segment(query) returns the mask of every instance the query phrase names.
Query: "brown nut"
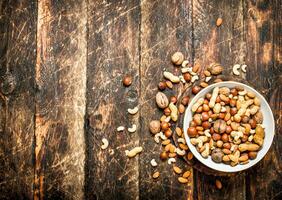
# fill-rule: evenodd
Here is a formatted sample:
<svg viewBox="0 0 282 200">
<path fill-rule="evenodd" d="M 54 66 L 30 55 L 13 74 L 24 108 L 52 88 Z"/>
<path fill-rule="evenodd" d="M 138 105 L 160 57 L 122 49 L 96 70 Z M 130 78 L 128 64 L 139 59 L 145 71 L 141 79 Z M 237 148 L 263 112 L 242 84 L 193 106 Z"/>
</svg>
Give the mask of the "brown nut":
<svg viewBox="0 0 282 200">
<path fill-rule="evenodd" d="M 228 134 L 232 132 L 232 130 L 231 126 L 227 125 L 229 126 L 226 126 L 226 131 L 224 131 Z"/>
<path fill-rule="evenodd" d="M 167 152 L 163 151 L 162 153 L 161 151 L 160 158 L 161 160 L 165 160 L 169 157 L 168 156 Z"/>
<path fill-rule="evenodd" d="M 257 156 L 257 152 L 252 152 L 251 150 L 248 154 L 248 157 L 251 159 L 255 159 Z"/>
<path fill-rule="evenodd" d="M 244 115 L 241 119 L 242 123 L 248 123 L 248 122 L 250 119 L 248 116 Z"/>
<path fill-rule="evenodd" d="M 183 77 L 186 82 L 190 82 L 191 78 L 191 75 L 189 73 L 185 73 L 184 72 Z"/>
<path fill-rule="evenodd" d="M 175 104 L 177 101 L 177 97 L 173 96 L 171 97 L 170 98 L 170 102 L 171 102 Z"/>
<path fill-rule="evenodd" d="M 222 141 L 226 143 L 227 141 L 228 143 L 228 135 L 225 133 L 224 133 L 221 138 Z"/>
<path fill-rule="evenodd" d="M 192 127 L 196 127 L 197 125 L 195 121 L 194 120 L 190 122 L 189 126 Z"/>
<path fill-rule="evenodd" d="M 232 107 L 230 110 L 230 113 L 233 117 L 236 113 L 237 115 L 237 108 L 236 107 Z"/>
<path fill-rule="evenodd" d="M 211 73 L 207 70 L 205 70 L 204 73 L 205 76 L 207 77 L 211 76 Z"/>
<path fill-rule="evenodd" d="M 252 129 L 256 128 L 257 123 L 256 122 L 254 119 L 250 119 L 249 122 L 250 125 Z"/>
<path fill-rule="evenodd" d="M 125 77 L 124 75 L 123 82 L 124 86 L 128 87 L 129 86 L 132 84 L 132 77 L 128 75 L 126 75 Z"/>
<path fill-rule="evenodd" d="M 194 120 L 197 125 L 201 125 L 202 123 L 201 114 L 195 114 L 193 117 Z"/>
<path fill-rule="evenodd" d="M 206 112 L 202 112 L 202 121 L 207 121 L 209 118 L 209 114 Z"/>
<path fill-rule="evenodd" d="M 206 97 L 209 101 L 211 99 L 212 95 L 211 93 L 207 93 L 205 96 L 205 99 Z"/>
<path fill-rule="evenodd" d="M 170 138 L 172 136 L 172 132 L 171 129 L 167 129 L 164 133 L 164 135 L 168 138 Z"/>
<path fill-rule="evenodd" d="M 233 97 L 238 95 L 238 91 L 234 88 L 233 87 L 230 91 L 230 92 L 233 96 Z"/>
<path fill-rule="evenodd" d="M 206 121 L 205 120 L 202 124 L 203 129 L 205 129 L 205 130 L 210 128 L 211 126 L 210 122 Z"/>
<path fill-rule="evenodd" d="M 192 87 L 192 93 L 195 94 L 196 94 L 202 89 L 198 86 L 196 85 Z"/>
<path fill-rule="evenodd" d="M 202 113 L 203 109 L 203 107 L 201 106 L 199 106 L 196 111 L 196 113 Z"/>
<path fill-rule="evenodd" d="M 208 111 L 211 109 L 209 108 L 208 104 L 204 104 L 202 105 L 203 107 L 203 111 L 207 112 Z"/>
<path fill-rule="evenodd" d="M 222 162 L 222 158 L 224 155 L 220 148 L 217 148 L 213 150 L 211 156 L 212 160 L 217 163 L 221 163 Z"/>
<path fill-rule="evenodd" d="M 200 86 L 204 88 L 208 86 L 208 83 L 204 82 L 202 82 L 201 81 Z"/>
<path fill-rule="evenodd" d="M 231 147 L 230 143 L 224 143 L 223 146 L 223 148 L 228 149 L 232 148 Z"/>
<path fill-rule="evenodd" d="M 216 21 L 216 26 L 219 26 L 217 27 L 221 26 L 221 25 L 223 21 L 223 19 L 222 18 L 218 18 Z M 220 187 L 220 189 L 221 189 L 221 188 Z"/>
<path fill-rule="evenodd" d="M 231 151 L 228 149 L 224 148 L 222 151 L 223 153 L 227 155 L 231 154 Z"/>
<path fill-rule="evenodd" d="M 168 107 L 164 109 L 164 115 L 169 116 L 170 116 L 171 112 L 170 108 Z"/>
<path fill-rule="evenodd" d="M 185 106 L 187 106 L 189 102 L 190 98 L 187 96 L 186 96 L 182 98 L 181 103 Z"/>
<path fill-rule="evenodd" d="M 176 52 L 172 55 L 171 59 L 172 63 L 176 65 L 181 65 L 184 60 L 184 55 L 180 52 Z"/>
<path fill-rule="evenodd" d="M 168 129 L 169 129 L 169 123 L 167 122 L 162 122 L 161 125 L 161 129 L 164 131 Z"/>
<path fill-rule="evenodd" d="M 220 140 L 221 139 L 221 135 L 216 133 L 212 134 L 212 137 L 214 141 Z"/>
<path fill-rule="evenodd" d="M 198 133 L 195 127 L 189 127 L 187 131 L 190 138 L 191 137 L 195 137 L 199 134 Z"/>
<path fill-rule="evenodd" d="M 184 113 L 185 109 L 184 105 L 182 104 L 180 104 L 178 108 L 178 110 L 180 114 Z"/>
<path fill-rule="evenodd" d="M 222 190 L 222 183 L 217 179 L 215 182 L 216 188 L 220 190 L 221 188 Z"/>
<path fill-rule="evenodd" d="M 161 89 L 161 91 L 166 89 L 167 85 L 166 86 L 166 82 L 162 81 L 160 83 L 159 81 L 158 87 L 160 91 Z"/>
<path fill-rule="evenodd" d="M 160 125 L 160 121 L 158 120 L 154 120 L 150 122 L 149 127 L 150 131 L 152 134 L 156 134 L 156 133 L 160 132 L 161 126 Z"/>
</svg>

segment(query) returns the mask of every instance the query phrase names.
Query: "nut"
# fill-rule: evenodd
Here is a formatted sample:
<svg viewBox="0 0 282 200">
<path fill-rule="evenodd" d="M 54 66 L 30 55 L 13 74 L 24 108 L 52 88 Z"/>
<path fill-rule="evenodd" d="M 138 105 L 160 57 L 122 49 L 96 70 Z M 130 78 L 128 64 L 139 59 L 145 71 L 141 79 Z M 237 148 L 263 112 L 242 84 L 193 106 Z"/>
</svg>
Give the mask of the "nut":
<svg viewBox="0 0 282 200">
<path fill-rule="evenodd" d="M 198 86 L 196 85 L 192 87 L 192 93 L 195 94 L 196 94 L 202 89 Z"/>
<path fill-rule="evenodd" d="M 138 111 L 138 107 L 137 106 L 132 109 L 129 108 L 128 110 L 128 114 L 129 113 L 132 115 L 136 114 Z"/>
<path fill-rule="evenodd" d="M 150 131 L 152 134 L 156 134 L 156 133 L 160 132 L 161 127 L 160 122 L 159 120 L 154 120 L 150 122 L 149 127 Z"/>
<path fill-rule="evenodd" d="M 136 124 L 133 124 L 132 127 L 128 128 L 128 132 L 133 133 L 135 132 L 137 128 Z"/>
<path fill-rule="evenodd" d="M 221 26 L 221 25 L 223 21 L 223 19 L 222 18 L 218 18 L 216 22 L 216 26 L 219 26 L 217 27 Z"/>
<path fill-rule="evenodd" d="M 158 87 L 161 91 L 166 89 L 167 85 L 166 86 L 166 82 L 162 81 L 160 83 L 159 81 Z"/>
<path fill-rule="evenodd" d="M 211 98 L 209 103 L 209 107 L 212 108 L 214 107 L 216 99 L 218 95 L 219 89 L 219 87 L 215 87 L 213 90 Z"/>
<path fill-rule="evenodd" d="M 263 128 L 261 127 L 263 126 L 257 125 L 256 130 L 255 128 L 255 133 L 253 138 L 254 142 L 260 146 L 262 146 L 262 145 L 264 141 L 265 133 Z"/>
<path fill-rule="evenodd" d="M 239 76 L 240 74 L 240 72 L 238 71 L 240 68 L 240 64 L 235 64 L 232 69 L 234 75 L 235 75 Z"/>
<path fill-rule="evenodd" d="M 167 97 L 164 93 L 160 92 L 158 92 L 156 96 L 156 102 L 159 108 L 163 109 L 167 107 L 169 104 L 168 98 Z"/>
<path fill-rule="evenodd" d="M 161 174 L 157 171 L 158 172 L 156 172 L 151 176 L 155 179 L 157 179 L 160 175 Z"/>
<path fill-rule="evenodd" d="M 222 151 L 220 150 L 222 149 L 217 148 L 213 150 L 211 156 L 212 160 L 217 163 L 221 163 L 222 161 L 222 159 L 224 155 Z"/>
<path fill-rule="evenodd" d="M 170 113 L 171 119 L 175 122 L 176 122 L 178 118 L 178 110 L 176 106 L 172 103 L 171 104 L 170 102 L 169 107 L 171 111 L 171 115 Z"/>
<path fill-rule="evenodd" d="M 163 74 L 165 78 L 169 80 L 173 83 L 179 83 L 180 82 L 180 78 L 177 76 L 176 76 L 169 72 L 165 71 L 164 72 Z"/>
<path fill-rule="evenodd" d="M 157 165 L 157 161 L 156 163 L 155 159 L 152 159 L 150 162 L 150 164 L 154 167 L 158 166 Z"/>
<path fill-rule="evenodd" d="M 101 147 L 103 150 L 107 148 L 109 144 L 108 140 L 105 138 L 103 138 L 102 141 L 103 145 Z"/>
<path fill-rule="evenodd" d="M 136 147 L 131 150 L 130 151 L 128 150 L 125 151 L 127 157 L 131 158 L 136 156 L 138 154 L 142 152 L 143 148 L 141 147 Z"/>
<path fill-rule="evenodd" d="M 177 134 L 180 138 L 182 135 L 182 130 L 178 127 L 177 126 L 175 130 Z"/>
<path fill-rule="evenodd" d="M 199 98 L 196 103 L 192 106 L 192 112 L 195 112 L 204 102 L 204 98 Z"/>
<path fill-rule="evenodd" d="M 216 120 L 213 126 L 215 132 L 218 133 L 222 134 L 223 133 L 226 131 L 226 122 L 224 120 L 218 119 L 220 120 Z"/>
<path fill-rule="evenodd" d="M 216 63 L 212 63 L 208 68 L 208 69 L 211 73 L 212 75 L 216 75 L 220 74 L 223 70 L 223 68 L 220 64 Z"/>
<path fill-rule="evenodd" d="M 180 52 L 176 52 L 172 55 L 171 59 L 172 63 L 176 65 L 181 65 L 183 63 L 184 59 L 184 55 Z"/>
<path fill-rule="evenodd" d="M 182 169 L 178 168 L 180 167 L 174 166 L 173 169 L 176 174 L 181 174 L 182 173 Z"/>
<path fill-rule="evenodd" d="M 168 160 L 168 164 L 171 165 L 171 164 L 176 162 L 176 159 L 174 158 L 169 158 Z"/>
<path fill-rule="evenodd" d="M 185 171 L 187 172 L 183 173 L 182 177 L 184 178 L 188 178 L 191 174 L 191 172 L 189 171 Z"/>
<path fill-rule="evenodd" d="M 166 160 L 168 157 L 168 156 L 167 152 L 162 152 L 160 155 L 160 159 L 162 160 Z"/>
<path fill-rule="evenodd" d="M 173 86 L 172 82 L 167 80 L 166 82 L 165 82 L 167 87 L 171 89 L 173 88 Z"/>
<path fill-rule="evenodd" d="M 132 84 L 132 77 L 128 75 L 127 75 L 123 78 L 123 82 L 124 86 L 128 87 L 129 86 Z"/>
<path fill-rule="evenodd" d="M 183 184 L 188 183 L 188 179 L 187 179 L 183 177 L 179 177 L 178 180 L 179 182 Z"/>
<path fill-rule="evenodd" d="M 190 98 L 187 96 L 186 96 L 182 98 L 181 103 L 185 106 L 187 106 L 189 102 Z"/>
<path fill-rule="evenodd" d="M 247 65 L 245 64 L 241 66 L 241 69 L 245 74 L 246 72 Z"/>
<path fill-rule="evenodd" d="M 184 60 L 181 65 L 184 69 L 185 66 L 186 68 L 189 63 L 189 61 L 188 60 Z"/>
<path fill-rule="evenodd" d="M 189 82 L 191 79 L 191 75 L 189 73 L 185 73 L 184 72 L 183 77 L 186 82 Z"/>
<path fill-rule="evenodd" d="M 171 97 L 170 98 L 170 102 L 171 102 L 175 104 L 177 101 L 177 97 L 173 96 Z"/>
<path fill-rule="evenodd" d="M 117 129 L 118 132 L 124 131 L 125 127 L 123 126 L 119 126 Z"/>
<path fill-rule="evenodd" d="M 240 144 L 239 146 L 239 150 L 240 152 L 249 151 L 256 151 L 261 147 L 259 145 L 255 144 L 248 143 L 250 144 L 245 143 L 244 144 Z"/>
<path fill-rule="evenodd" d="M 199 80 L 199 76 L 198 75 L 194 75 L 193 77 L 192 75 L 191 82 L 192 83 L 193 83 L 197 80 Z"/>
</svg>

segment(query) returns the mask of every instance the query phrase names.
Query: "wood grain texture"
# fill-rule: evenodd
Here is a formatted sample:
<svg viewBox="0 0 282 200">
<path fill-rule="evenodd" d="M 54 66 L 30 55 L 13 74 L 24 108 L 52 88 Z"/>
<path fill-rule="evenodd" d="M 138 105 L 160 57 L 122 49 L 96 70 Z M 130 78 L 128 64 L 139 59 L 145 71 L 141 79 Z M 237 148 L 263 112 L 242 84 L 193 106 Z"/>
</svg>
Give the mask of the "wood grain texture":
<svg viewBox="0 0 282 200">
<path fill-rule="evenodd" d="M 34 199 L 82 199 L 84 195 L 84 172 L 85 152 L 84 129 L 84 118 L 86 102 L 85 96 L 86 92 L 86 35 L 87 13 L 84 11 L 87 9 L 86 0 L 59 1 L 39 0 L 38 5 L 37 45 L 36 74 L 36 82 L 37 86 L 36 101 L 36 125 L 35 136 L 36 140 L 35 157 L 35 186 Z"/>
<path fill-rule="evenodd" d="M 221 63 L 224 68 L 223 75 L 232 79 L 232 66 L 238 63 L 243 65 L 246 57 L 246 43 L 244 39 L 243 18 L 243 1 L 215 1 L 193 0 L 193 23 L 194 31 L 193 35 L 194 41 L 194 62 L 198 62 L 201 63 L 202 68 L 205 68 L 213 62 Z M 211 175 L 206 175 L 205 171 L 197 171 L 195 177 L 195 191 L 194 189 L 195 198 L 200 199 L 245 199 L 246 195 L 245 190 L 245 173 L 240 173 L 230 177 L 227 176 L 223 177 L 218 177 Z M 222 191 L 215 188 L 215 180 L 220 179 L 223 185 Z M 216 26 L 216 22 L 219 17 L 223 19 L 222 25 L 218 27 Z M 245 75 L 241 74 L 240 78 L 244 79 Z M 214 175 L 221 175 L 214 171 Z"/>
<path fill-rule="evenodd" d="M 248 198 L 255 199 L 281 199 L 282 195 L 281 190 L 281 174 L 282 170 L 281 161 L 281 94 L 281 46 L 281 17 L 277 14 L 282 11 L 281 1 L 264 1 L 262 0 L 257 2 L 247 1 L 245 5 L 246 31 L 247 48 L 249 53 L 247 61 L 249 66 L 253 64 L 252 71 L 251 69 L 248 77 L 257 88 L 262 91 L 269 102 L 273 112 L 276 124 L 276 130 L 273 144 L 269 151 L 266 155 L 263 160 L 250 170 L 247 178 L 248 186 Z M 278 33 L 280 29 L 280 34 Z"/>
<path fill-rule="evenodd" d="M 144 153 L 140 161 L 140 183 L 139 187 L 140 193 L 140 199 L 192 199 L 193 183 L 193 174 L 190 176 L 188 185 L 181 185 L 177 180 L 178 176 L 173 173 L 172 166 L 164 162 L 160 161 L 159 156 L 162 148 L 160 144 L 156 144 L 148 129 L 149 121 L 160 118 L 162 113 L 157 107 L 155 101 L 155 96 L 157 92 L 157 84 L 162 78 L 162 73 L 164 68 L 175 73 L 179 73 L 179 68 L 173 66 L 170 61 L 171 54 L 177 51 L 182 51 L 188 60 L 192 61 L 192 41 L 191 6 L 191 1 L 184 1 L 142 1 L 141 6 L 141 60 L 141 100 L 142 104 L 141 113 L 142 138 L 140 136 L 141 144 L 144 148 Z M 178 96 L 184 85 L 179 86 L 174 86 L 173 90 L 166 90 L 165 92 L 169 97 L 173 95 Z M 187 165 L 184 160 L 178 159 L 176 165 L 181 167 L 184 170 L 189 170 L 194 171 Z M 150 166 L 150 160 L 154 158 L 159 164 L 156 170 Z M 152 179 L 153 172 L 158 170 L 161 174 L 157 181 Z M 173 129 L 176 127 L 173 124 Z"/>
<path fill-rule="evenodd" d="M 86 175 L 86 185 L 85 190 L 87 199 L 138 199 L 139 195 L 139 168 L 138 161 L 143 154 L 130 159 L 125 154 L 125 150 L 130 150 L 139 145 L 139 135 L 145 134 L 140 131 L 139 114 L 132 116 L 127 112 L 127 108 L 132 108 L 138 105 L 140 92 L 139 59 L 140 53 L 139 48 L 140 4 L 139 0 L 129 1 L 90 1 L 88 9 L 89 25 L 88 48 L 87 83 L 87 121 L 86 130 L 87 160 L 85 169 Z M 125 75 L 132 75 L 133 82 L 131 86 L 126 88 L 122 85 L 122 80 Z M 101 150 L 102 138 L 106 138 L 109 142 L 109 147 L 105 150 Z M 134 124 L 137 124 L 137 131 L 131 134 L 126 130 Z M 122 133 L 115 130 L 120 126 L 124 126 L 126 129 Z"/>
<path fill-rule="evenodd" d="M 0 199 L 32 199 L 33 195 L 33 179 L 34 175 L 33 158 L 34 117 L 34 112 L 35 108 L 34 97 L 35 92 L 34 89 L 34 69 L 36 54 L 36 23 L 37 17 L 36 8 L 37 6 L 36 1 L 22 0 L 24 1 L 1 1 L 0 4 L 0 114 Z"/>
</svg>

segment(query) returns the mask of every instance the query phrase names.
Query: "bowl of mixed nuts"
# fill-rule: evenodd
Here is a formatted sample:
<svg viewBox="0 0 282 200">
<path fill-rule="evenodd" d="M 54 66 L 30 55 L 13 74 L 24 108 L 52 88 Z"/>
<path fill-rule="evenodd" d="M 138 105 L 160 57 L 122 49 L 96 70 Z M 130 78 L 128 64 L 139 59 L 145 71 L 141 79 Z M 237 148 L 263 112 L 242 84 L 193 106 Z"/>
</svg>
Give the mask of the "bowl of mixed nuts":
<svg viewBox="0 0 282 200">
<path fill-rule="evenodd" d="M 215 170 L 226 172 L 237 172 L 249 168 L 259 162 L 265 155 L 269 149 L 273 140 L 275 127 L 273 114 L 267 102 L 261 94 L 251 87 L 241 83 L 230 81 L 226 81 L 213 84 L 203 89 L 193 98 L 185 112 L 183 127 L 186 141 L 189 148 L 196 158 L 205 165 Z"/>
</svg>

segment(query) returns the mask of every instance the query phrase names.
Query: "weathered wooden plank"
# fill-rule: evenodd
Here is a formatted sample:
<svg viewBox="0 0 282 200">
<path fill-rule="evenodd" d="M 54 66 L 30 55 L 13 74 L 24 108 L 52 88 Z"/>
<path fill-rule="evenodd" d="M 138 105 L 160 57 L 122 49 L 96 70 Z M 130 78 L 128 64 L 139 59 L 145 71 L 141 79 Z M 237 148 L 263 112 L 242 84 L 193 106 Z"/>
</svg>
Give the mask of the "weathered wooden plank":
<svg viewBox="0 0 282 200">
<path fill-rule="evenodd" d="M 86 58 L 87 50 L 86 43 L 87 35 L 86 31 L 87 15 L 87 6 L 85 0 L 58 1 L 40 0 L 38 4 L 37 48 L 36 73 L 36 83 L 37 87 L 36 100 L 36 124 L 35 137 L 36 141 L 35 154 L 35 186 L 34 199 L 82 199 L 84 195 L 84 164 L 85 160 L 84 119 L 86 100 L 85 96 L 86 92 Z"/>
<path fill-rule="evenodd" d="M 36 1 L 23 0 L 21 1 L 1 1 L 0 4 L 0 93 L 0 199 L 32 199 L 33 195 L 33 181 L 34 177 L 33 156 L 34 116 L 35 105 L 34 102 L 34 78 L 34 67 L 36 59 L 36 28 L 37 13 L 36 11 L 37 5 Z"/>
<path fill-rule="evenodd" d="M 281 190 L 282 185 L 281 184 L 281 153 L 282 149 L 281 142 L 281 118 L 282 103 L 281 94 L 282 96 L 281 84 L 281 13 L 282 6 L 281 1 L 276 1 L 258 1 L 257 2 L 247 1 L 245 5 L 246 9 L 245 13 L 246 31 L 248 34 L 246 36 L 248 53 L 248 65 L 253 65 L 250 71 L 249 77 L 256 86 L 268 99 L 273 112 L 276 124 L 276 133 L 273 144 L 271 148 L 263 160 L 250 170 L 247 181 L 249 182 L 247 190 L 248 197 L 252 199 L 281 199 L 282 195 Z"/>
<path fill-rule="evenodd" d="M 194 45 L 195 53 L 194 61 L 202 64 L 200 65 L 204 68 L 213 62 L 221 63 L 224 67 L 224 76 L 232 76 L 232 66 L 237 63 L 243 64 L 246 56 L 246 44 L 243 35 L 244 35 L 243 28 L 243 1 L 215 1 L 193 0 L 193 7 Z M 197 199 L 245 199 L 245 173 L 237 174 L 236 176 L 226 177 L 218 177 L 210 175 L 206 175 L 204 171 L 197 173 L 195 176 L 197 181 L 194 193 Z M 215 180 L 217 179 L 221 180 L 223 184 L 222 190 L 217 191 L 215 187 Z M 218 18 L 222 18 L 223 22 L 221 26 L 217 27 L 216 22 Z M 215 170 L 214 175 L 219 175 Z M 243 73 L 240 78 L 244 78 Z"/>
<path fill-rule="evenodd" d="M 167 162 L 160 161 L 159 156 L 162 148 L 160 144 L 155 143 L 152 136 L 149 131 L 148 127 L 150 120 L 160 119 L 162 111 L 157 108 L 155 101 L 155 96 L 157 92 L 157 84 L 163 77 L 162 73 L 164 68 L 172 72 L 179 73 L 178 69 L 172 65 L 170 59 L 172 54 L 176 51 L 182 51 L 188 60 L 192 61 L 192 38 L 191 1 L 142 1 L 141 6 L 141 69 L 141 100 L 142 104 L 141 113 L 141 131 L 142 137 L 140 137 L 141 143 L 144 149 L 144 153 L 140 160 L 140 182 L 139 186 L 140 192 L 140 199 L 193 199 L 193 172 L 187 185 L 182 185 L 177 181 L 178 176 L 173 172 L 172 165 L 168 165 Z M 193 171 L 189 165 L 183 160 L 178 159 L 176 165 L 183 169 Z M 182 86 L 175 86 L 173 90 L 165 91 L 168 96 L 177 95 Z M 158 180 L 153 180 L 152 175 L 154 171 L 159 171 L 161 174 Z M 156 170 L 150 164 L 150 160 L 154 158 L 159 164 Z"/>
<path fill-rule="evenodd" d="M 125 154 L 125 150 L 139 146 L 139 135 L 144 134 L 140 131 L 139 114 L 132 116 L 127 112 L 127 108 L 132 108 L 138 105 L 140 92 L 139 87 L 140 76 L 139 75 L 139 58 L 140 54 L 139 47 L 140 9 L 140 4 L 139 0 L 129 1 L 90 1 L 88 8 L 88 26 L 89 30 L 88 43 L 87 87 L 87 117 L 88 123 L 86 127 L 87 163 L 86 161 L 86 199 L 138 199 L 139 193 L 139 175 L 138 156 L 129 160 Z M 133 82 L 131 86 L 126 88 L 122 85 L 122 78 L 128 74 L 132 76 Z M 101 150 L 102 138 L 106 138 L 109 142 L 109 147 L 105 150 Z M 127 128 L 132 126 L 132 124 L 137 124 L 137 131 L 134 133 L 128 133 Z M 117 126 L 125 126 L 126 130 L 122 132 L 116 132 Z"/>
</svg>

